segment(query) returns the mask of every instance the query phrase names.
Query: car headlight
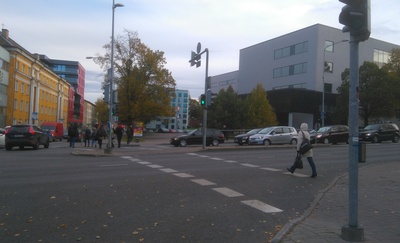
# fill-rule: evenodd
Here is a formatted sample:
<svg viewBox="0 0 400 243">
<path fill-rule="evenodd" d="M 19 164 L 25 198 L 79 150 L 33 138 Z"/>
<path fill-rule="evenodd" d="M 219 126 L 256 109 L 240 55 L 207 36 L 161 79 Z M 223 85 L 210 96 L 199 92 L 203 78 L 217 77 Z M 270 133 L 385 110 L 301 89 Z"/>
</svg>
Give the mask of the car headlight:
<svg viewBox="0 0 400 243">
<path fill-rule="evenodd" d="M 323 134 L 320 134 L 316 135 L 316 138 L 320 138 L 322 135 Z"/>
</svg>

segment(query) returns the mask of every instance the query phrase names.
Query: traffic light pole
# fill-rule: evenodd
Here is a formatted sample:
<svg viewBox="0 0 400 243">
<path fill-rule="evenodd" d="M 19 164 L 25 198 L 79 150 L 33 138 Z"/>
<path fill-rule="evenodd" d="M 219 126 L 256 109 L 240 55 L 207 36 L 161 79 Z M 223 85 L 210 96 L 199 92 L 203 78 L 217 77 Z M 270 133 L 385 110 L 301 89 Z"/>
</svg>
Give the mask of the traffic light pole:
<svg viewBox="0 0 400 243">
<path fill-rule="evenodd" d="M 359 142 L 358 121 L 359 95 L 358 97 L 359 74 L 359 63 L 358 59 L 359 55 L 359 41 L 354 37 L 350 35 L 350 79 L 349 102 L 349 175 L 349 224 L 342 226 L 341 238 L 348 241 L 355 241 L 357 242 L 364 241 L 364 229 L 358 225 L 358 150 Z"/>
<path fill-rule="evenodd" d="M 207 48 L 205 48 L 205 50 L 201 52 L 201 43 L 199 42 L 197 46 L 197 53 L 196 53 L 192 51 L 191 54 L 191 58 L 189 62 L 192 66 L 196 65 L 197 68 L 201 66 L 201 55 L 205 53 L 206 53 L 206 61 L 205 80 L 205 91 L 203 95 L 201 95 L 205 97 L 210 86 L 209 83 L 208 74 L 208 70 L 209 52 Z M 207 107 L 211 104 L 207 104 L 207 99 L 203 99 L 205 100 L 203 116 L 203 121 L 202 132 L 203 136 L 202 140 L 203 148 L 204 150 L 206 146 L 207 116 Z"/>
</svg>

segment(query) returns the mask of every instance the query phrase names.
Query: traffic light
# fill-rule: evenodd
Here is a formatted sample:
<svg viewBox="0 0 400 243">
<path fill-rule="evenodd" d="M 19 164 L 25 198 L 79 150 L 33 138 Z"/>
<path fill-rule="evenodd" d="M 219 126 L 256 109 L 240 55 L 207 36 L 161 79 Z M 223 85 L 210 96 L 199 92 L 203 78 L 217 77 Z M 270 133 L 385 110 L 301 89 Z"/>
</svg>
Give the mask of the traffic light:
<svg viewBox="0 0 400 243">
<path fill-rule="evenodd" d="M 207 89 L 206 96 L 206 103 L 207 107 L 211 106 L 212 102 L 212 91 L 209 89 Z"/>
<path fill-rule="evenodd" d="M 109 86 L 107 83 L 104 87 L 103 96 L 104 94 L 103 100 L 105 103 L 109 103 L 109 98 L 110 100 L 109 93 L 110 93 L 109 90 Z"/>
<path fill-rule="evenodd" d="M 371 31 L 370 14 L 370 0 L 338 0 L 341 2 L 347 4 L 343 7 L 339 17 L 339 22 L 344 25 L 342 32 L 350 32 L 350 36 L 354 37 L 358 41 L 364 41 L 368 39 L 370 35 Z"/>
<path fill-rule="evenodd" d="M 205 106 L 206 104 L 206 98 L 204 94 L 201 94 L 200 101 L 201 106 Z"/>
</svg>

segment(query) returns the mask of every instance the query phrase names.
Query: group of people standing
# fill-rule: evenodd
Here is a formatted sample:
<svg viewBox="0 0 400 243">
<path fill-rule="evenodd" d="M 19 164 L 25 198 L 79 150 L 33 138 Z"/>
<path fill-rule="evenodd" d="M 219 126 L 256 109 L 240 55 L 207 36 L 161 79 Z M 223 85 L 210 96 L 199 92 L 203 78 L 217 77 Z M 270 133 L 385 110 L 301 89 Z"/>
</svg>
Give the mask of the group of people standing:
<svg viewBox="0 0 400 243">
<path fill-rule="evenodd" d="M 98 143 L 98 148 L 102 148 L 103 139 L 107 138 L 108 132 L 105 128 L 103 124 L 101 124 L 94 127 L 92 131 L 87 125 L 81 135 L 84 142 L 84 147 L 95 147 L 96 149 Z M 120 123 L 113 129 L 113 133 L 116 135 L 118 148 L 122 147 L 121 146 L 122 138 L 125 132 L 127 136 L 127 144 L 129 145 L 133 138 L 133 129 L 132 125 L 126 128 Z M 79 132 L 77 124 L 71 123 L 68 129 L 68 135 L 70 143 L 70 147 L 74 148 L 76 140 L 79 138 Z M 115 147 L 113 141 L 114 137 L 112 134 L 111 147 Z"/>
</svg>

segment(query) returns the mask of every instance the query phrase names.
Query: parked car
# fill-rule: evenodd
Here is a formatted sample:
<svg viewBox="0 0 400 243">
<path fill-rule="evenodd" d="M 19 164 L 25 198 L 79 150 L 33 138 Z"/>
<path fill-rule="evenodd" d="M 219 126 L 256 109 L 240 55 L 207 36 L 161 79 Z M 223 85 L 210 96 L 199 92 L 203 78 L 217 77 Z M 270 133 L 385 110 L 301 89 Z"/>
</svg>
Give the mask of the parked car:
<svg viewBox="0 0 400 243">
<path fill-rule="evenodd" d="M 316 139 L 316 143 L 331 144 L 329 143 L 335 144 L 344 142 L 348 144 L 349 142 L 349 130 L 348 126 L 344 125 L 331 125 L 333 126 L 328 126 L 322 127 L 317 131 L 315 139 Z"/>
<path fill-rule="evenodd" d="M 49 131 L 51 136 L 50 137 L 51 141 L 55 141 L 56 139 L 61 141 L 63 137 L 64 132 L 63 123 L 55 122 L 44 122 L 41 124 L 41 128 L 44 130 Z"/>
<path fill-rule="evenodd" d="M 193 130 L 187 134 L 176 136 L 170 139 L 170 144 L 175 146 L 177 147 L 179 146 L 184 147 L 187 145 L 199 144 L 203 144 L 203 136 L 202 129 L 195 129 L 197 130 Z M 225 139 L 224 135 L 220 130 L 209 128 L 207 128 L 206 135 L 206 146 L 211 146 L 209 145 L 217 146 L 221 143 L 224 143 Z"/>
<path fill-rule="evenodd" d="M 359 133 L 360 142 L 361 141 L 370 141 L 373 143 L 378 143 L 382 141 L 386 141 L 390 140 L 394 143 L 398 143 L 400 135 L 398 126 L 395 124 L 390 123 L 386 124 L 372 124 L 367 126 L 362 130 Z"/>
<path fill-rule="evenodd" d="M 5 145 L 5 137 L 4 132 L 5 134 L 5 129 L 1 128 L 0 129 L 0 147 L 4 147 Z"/>
<path fill-rule="evenodd" d="M 24 149 L 25 146 L 33 147 L 34 151 L 38 149 L 41 144 L 45 148 L 49 148 L 50 138 L 42 129 L 35 125 L 13 125 L 5 132 L 5 146 L 7 151 L 11 151 L 14 146 L 18 146 L 20 149 Z"/>
<path fill-rule="evenodd" d="M 316 137 L 317 131 L 312 129 L 313 130 L 309 130 L 310 138 L 310 143 L 312 144 L 316 143 Z"/>
<path fill-rule="evenodd" d="M 251 130 L 244 134 L 240 134 L 235 136 L 234 138 L 234 142 L 240 145 L 247 144 L 249 143 L 249 137 L 259 132 L 263 128 L 259 128 Z"/>
<path fill-rule="evenodd" d="M 297 139 L 298 135 L 296 130 L 294 127 L 284 126 L 276 126 L 272 127 L 268 127 L 261 130 L 258 133 L 249 137 L 249 144 L 260 144 L 264 145 L 279 144 L 290 144 L 294 145 L 297 144 Z"/>
</svg>

